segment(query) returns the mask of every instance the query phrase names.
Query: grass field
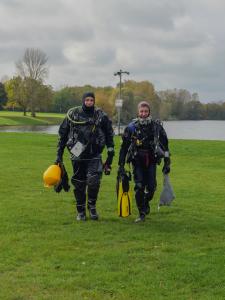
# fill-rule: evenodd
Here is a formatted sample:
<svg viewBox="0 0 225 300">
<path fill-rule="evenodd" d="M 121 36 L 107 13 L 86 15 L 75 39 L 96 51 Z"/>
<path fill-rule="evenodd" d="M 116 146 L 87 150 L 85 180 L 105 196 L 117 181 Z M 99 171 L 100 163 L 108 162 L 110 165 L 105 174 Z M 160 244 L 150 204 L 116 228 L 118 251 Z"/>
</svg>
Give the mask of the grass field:
<svg viewBox="0 0 225 300">
<path fill-rule="evenodd" d="M 157 206 L 162 184 L 161 165 L 158 170 L 158 188 L 152 204 L 152 212 L 144 224 L 133 223 L 137 213 L 135 205 L 131 216 L 124 219 L 117 217 L 117 206 L 115 192 L 117 156 L 115 159 L 111 176 L 103 177 L 98 203 L 100 218 L 98 222 L 89 220 L 83 223 L 75 221 L 73 192 L 56 194 L 52 189 L 44 189 L 42 182 L 42 172 L 54 161 L 57 137 L 51 135 L 32 134 L 0 133 L 1 146 L 0 151 L 1 172 L 0 181 L 0 217 L 1 221 L 0 232 L 0 299 L 24 300 L 31 299 L 91 299 L 116 299 L 120 300 L 137 299 L 206 299 L 225 299 L 225 241 L 224 237 L 225 227 L 225 212 L 224 208 L 225 192 L 224 178 L 225 168 L 225 142 L 209 141 L 171 141 L 172 165 L 171 180 L 176 196 L 172 207 L 163 207 L 157 212 Z M 71 176 L 71 169 L 68 154 L 65 154 L 65 163 Z M 118 153 L 119 141 L 117 137 L 116 142 L 116 152 Z"/>
<path fill-rule="evenodd" d="M 3 125 L 7 126 L 8 125 L 55 125 L 60 124 L 65 115 L 66 114 L 48 113 L 37 113 L 35 118 L 30 116 L 32 115 L 28 111 L 27 116 L 23 116 L 23 112 L 2 111 L 0 111 L 0 126 Z"/>
</svg>

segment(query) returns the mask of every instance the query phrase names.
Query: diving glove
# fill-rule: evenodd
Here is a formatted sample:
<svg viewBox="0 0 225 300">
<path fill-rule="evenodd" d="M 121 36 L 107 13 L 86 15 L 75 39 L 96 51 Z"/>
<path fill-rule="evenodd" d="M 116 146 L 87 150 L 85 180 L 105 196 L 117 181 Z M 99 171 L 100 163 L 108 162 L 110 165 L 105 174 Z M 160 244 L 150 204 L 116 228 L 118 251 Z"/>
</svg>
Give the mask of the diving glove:
<svg viewBox="0 0 225 300">
<path fill-rule="evenodd" d="M 165 157 L 164 160 L 164 165 L 162 171 L 165 175 L 166 174 L 170 173 L 170 166 L 171 162 L 170 157 Z"/>
<path fill-rule="evenodd" d="M 104 174 L 106 175 L 110 175 L 111 170 L 111 166 L 107 164 L 107 163 L 106 161 L 103 165 Z"/>
<path fill-rule="evenodd" d="M 105 164 L 108 164 L 106 165 L 111 166 L 113 159 L 113 158 L 115 154 L 114 149 L 113 148 L 109 148 L 107 154 L 107 158 Z"/>
<path fill-rule="evenodd" d="M 63 158 L 61 156 L 57 156 L 55 161 L 54 164 L 59 164 L 63 163 Z"/>
<path fill-rule="evenodd" d="M 60 182 L 56 185 L 54 187 L 55 192 L 60 193 L 62 189 L 66 192 L 68 192 L 70 188 L 68 175 L 64 165 L 61 161 L 61 163 L 59 163 L 59 165 L 61 169 L 61 178 Z"/>
<path fill-rule="evenodd" d="M 107 154 L 107 158 L 104 164 L 103 165 L 104 174 L 106 175 L 110 175 L 111 170 L 111 166 L 115 153 L 113 148 L 109 148 Z"/>
</svg>

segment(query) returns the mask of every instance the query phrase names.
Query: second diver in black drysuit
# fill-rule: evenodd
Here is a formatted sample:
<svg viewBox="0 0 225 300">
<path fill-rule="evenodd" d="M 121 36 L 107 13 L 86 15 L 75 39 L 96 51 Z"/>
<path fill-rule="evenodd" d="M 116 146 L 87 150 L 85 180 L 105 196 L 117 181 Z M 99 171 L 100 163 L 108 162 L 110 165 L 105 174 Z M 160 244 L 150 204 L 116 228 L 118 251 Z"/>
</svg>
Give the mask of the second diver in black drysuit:
<svg viewBox="0 0 225 300">
<path fill-rule="evenodd" d="M 119 156 L 119 172 L 121 173 L 125 172 L 124 168 L 125 162 L 132 163 L 135 186 L 135 195 L 136 203 L 139 213 L 139 215 L 135 221 L 137 222 L 144 221 L 146 215 L 150 213 L 150 202 L 154 195 L 157 186 L 156 175 L 157 164 L 161 163 L 161 159 L 164 159 L 164 165 L 162 170 L 164 174 L 168 174 L 170 171 L 170 157 L 167 134 L 159 121 L 153 120 L 150 113 L 150 106 L 147 102 L 143 101 L 138 104 L 138 117 L 131 122 L 125 129 L 122 139 L 122 143 Z"/>
</svg>

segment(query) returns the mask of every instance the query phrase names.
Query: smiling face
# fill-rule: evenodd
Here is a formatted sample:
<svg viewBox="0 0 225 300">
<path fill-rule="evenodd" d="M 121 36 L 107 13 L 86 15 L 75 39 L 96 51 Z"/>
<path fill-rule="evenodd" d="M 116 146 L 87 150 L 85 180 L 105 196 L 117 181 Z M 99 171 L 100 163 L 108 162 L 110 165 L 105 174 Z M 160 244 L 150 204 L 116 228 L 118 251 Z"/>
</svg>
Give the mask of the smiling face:
<svg viewBox="0 0 225 300">
<path fill-rule="evenodd" d="M 93 97 L 86 97 L 84 101 L 84 103 L 86 107 L 90 107 L 94 106 L 95 100 Z"/>
<path fill-rule="evenodd" d="M 141 106 L 138 110 L 138 116 L 143 119 L 147 118 L 148 116 L 149 118 L 150 112 L 149 107 L 147 106 Z"/>
</svg>

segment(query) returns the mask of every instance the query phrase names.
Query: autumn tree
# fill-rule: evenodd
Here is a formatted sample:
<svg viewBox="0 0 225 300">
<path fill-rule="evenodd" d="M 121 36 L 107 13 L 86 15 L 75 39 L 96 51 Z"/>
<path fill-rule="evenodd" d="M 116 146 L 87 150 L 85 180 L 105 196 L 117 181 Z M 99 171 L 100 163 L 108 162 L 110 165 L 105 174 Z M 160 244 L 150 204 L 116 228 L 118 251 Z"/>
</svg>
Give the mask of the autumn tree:
<svg viewBox="0 0 225 300">
<path fill-rule="evenodd" d="M 6 90 L 8 97 L 7 108 L 14 107 L 22 108 L 24 115 L 25 116 L 28 109 L 32 110 L 31 109 L 31 104 L 36 106 L 32 108 L 36 111 L 39 110 L 45 111 L 50 108 L 52 99 L 52 87 L 45 85 L 39 81 L 29 78 L 22 79 L 19 75 L 6 82 Z M 30 97 L 31 93 L 33 101 L 30 101 Z"/>
<path fill-rule="evenodd" d="M 35 80 L 31 78 L 25 78 L 24 81 L 25 93 L 28 100 L 29 109 L 34 112 L 39 111 L 46 111 L 50 108 L 52 101 L 53 92 L 51 86 L 45 85 L 39 80 Z"/>
<path fill-rule="evenodd" d="M 76 91 L 75 88 L 71 87 L 66 87 L 54 92 L 53 101 L 53 110 L 54 112 L 65 113 L 72 107 L 78 106 L 81 105 L 81 98 L 78 96 Z"/>
<path fill-rule="evenodd" d="M 184 119 L 191 120 L 198 120 L 205 119 L 205 108 L 203 104 L 201 102 L 197 101 L 189 101 L 189 102 L 185 104 L 184 115 Z"/>
<path fill-rule="evenodd" d="M 155 91 L 154 87 L 152 83 L 148 81 L 144 81 L 138 82 L 132 80 L 128 80 L 123 84 L 122 93 L 122 98 L 126 97 L 125 106 L 124 104 L 123 111 L 123 116 L 122 117 L 127 114 L 127 118 L 126 122 L 129 122 L 128 118 L 133 117 L 133 119 L 136 115 L 137 111 L 137 106 L 140 101 L 146 101 L 150 103 L 151 109 L 151 113 L 155 119 L 159 116 L 160 102 L 160 100 Z M 127 100 L 128 101 L 128 105 L 126 105 Z"/>
<path fill-rule="evenodd" d="M 6 82 L 6 89 L 8 97 L 8 101 L 7 106 L 9 108 L 19 107 L 22 108 L 24 116 L 25 116 L 28 108 L 29 102 L 26 91 L 25 84 L 24 80 L 19 76 L 16 76 Z"/>
<path fill-rule="evenodd" d="M 96 104 L 99 107 L 105 111 L 108 115 L 111 118 L 113 114 L 114 104 L 111 95 L 113 91 L 113 88 L 111 87 L 106 87 L 102 88 L 96 88 L 95 92 Z"/>
</svg>

